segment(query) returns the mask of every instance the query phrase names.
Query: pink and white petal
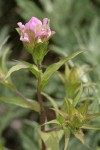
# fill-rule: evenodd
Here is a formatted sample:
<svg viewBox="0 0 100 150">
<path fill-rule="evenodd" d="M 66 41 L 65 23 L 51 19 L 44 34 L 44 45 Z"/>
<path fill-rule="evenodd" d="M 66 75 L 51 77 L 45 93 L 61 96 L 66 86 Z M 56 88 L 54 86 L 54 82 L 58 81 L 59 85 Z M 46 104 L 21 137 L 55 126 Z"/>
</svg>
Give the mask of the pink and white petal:
<svg viewBox="0 0 100 150">
<path fill-rule="evenodd" d="M 48 21 L 48 18 L 44 18 L 43 21 L 43 28 L 46 29 Z"/>
<path fill-rule="evenodd" d="M 24 34 L 24 36 L 22 36 L 21 35 L 20 40 L 27 43 L 31 43 L 30 42 L 29 38 L 27 34 Z"/>
<path fill-rule="evenodd" d="M 25 32 L 30 31 L 34 33 L 36 32 L 36 24 L 34 23 L 29 22 L 25 24 Z"/>
<path fill-rule="evenodd" d="M 50 35 L 51 37 L 52 32 L 49 28 L 47 32 L 49 37 Z"/>
<path fill-rule="evenodd" d="M 51 31 L 51 34 L 49 31 L 47 39 L 49 40 L 55 33 L 56 35 L 56 32 L 55 31 Z"/>
<path fill-rule="evenodd" d="M 35 38 L 40 37 L 41 36 L 41 32 L 36 32 L 35 34 Z"/>
<path fill-rule="evenodd" d="M 42 25 L 42 22 L 38 19 L 36 17 L 32 17 L 30 20 L 30 22 L 32 22 L 34 24 L 38 25 Z"/>
<path fill-rule="evenodd" d="M 20 22 L 17 23 L 17 25 L 21 28 L 19 29 L 24 30 L 25 28 L 25 26 Z"/>
</svg>

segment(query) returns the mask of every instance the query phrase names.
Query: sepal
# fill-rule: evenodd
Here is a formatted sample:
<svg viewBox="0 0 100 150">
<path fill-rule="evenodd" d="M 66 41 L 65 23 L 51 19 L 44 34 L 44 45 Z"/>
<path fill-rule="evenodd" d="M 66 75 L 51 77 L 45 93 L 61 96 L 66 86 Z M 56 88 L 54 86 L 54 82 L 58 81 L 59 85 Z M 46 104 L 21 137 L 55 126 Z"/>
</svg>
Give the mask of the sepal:
<svg viewBox="0 0 100 150">
<path fill-rule="evenodd" d="M 45 55 L 47 54 L 48 50 L 47 51 L 48 43 L 49 42 L 42 42 L 44 43 L 41 42 L 39 43 L 37 43 L 34 48 L 33 54 L 32 54 L 34 62 L 36 63 L 34 64 L 41 64 L 43 60 Z"/>
</svg>

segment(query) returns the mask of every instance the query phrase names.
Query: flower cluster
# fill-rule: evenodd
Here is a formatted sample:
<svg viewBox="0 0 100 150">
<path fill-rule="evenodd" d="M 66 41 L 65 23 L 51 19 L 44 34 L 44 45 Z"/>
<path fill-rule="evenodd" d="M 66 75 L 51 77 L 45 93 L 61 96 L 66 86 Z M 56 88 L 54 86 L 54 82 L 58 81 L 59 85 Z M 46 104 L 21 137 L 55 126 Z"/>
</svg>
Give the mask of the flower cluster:
<svg viewBox="0 0 100 150">
<path fill-rule="evenodd" d="M 51 37 L 51 36 L 55 34 L 55 33 L 53 30 L 52 32 L 49 26 L 49 20 L 48 18 L 44 18 L 43 21 L 43 23 L 38 19 L 36 17 L 32 17 L 29 21 L 30 22 L 28 22 L 24 25 L 20 22 L 18 22 L 18 25 L 20 29 L 21 37 L 20 35 L 20 40 L 28 44 L 28 43 L 32 45 L 36 43 L 38 43 L 43 42 L 41 43 L 48 41 Z"/>
</svg>

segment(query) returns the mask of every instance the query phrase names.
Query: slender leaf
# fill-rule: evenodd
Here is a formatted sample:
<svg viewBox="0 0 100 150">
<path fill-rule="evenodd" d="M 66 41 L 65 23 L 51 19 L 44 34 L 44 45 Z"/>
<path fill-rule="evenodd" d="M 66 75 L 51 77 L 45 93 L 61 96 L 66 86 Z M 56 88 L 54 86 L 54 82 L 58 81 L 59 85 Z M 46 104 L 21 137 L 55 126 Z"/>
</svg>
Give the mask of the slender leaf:
<svg viewBox="0 0 100 150">
<path fill-rule="evenodd" d="M 89 114 L 85 116 L 86 118 L 86 120 L 90 120 L 96 118 L 96 117 L 100 117 L 100 111 L 99 113 Z"/>
<path fill-rule="evenodd" d="M 82 115 L 86 115 L 87 113 L 90 100 L 86 100 L 84 103 L 84 104 L 81 105 L 78 110 Z"/>
<path fill-rule="evenodd" d="M 70 73 L 71 69 L 70 71 L 68 64 L 65 64 L 65 75 L 67 80 L 68 80 Z"/>
<path fill-rule="evenodd" d="M 68 150 L 67 149 L 69 143 L 70 133 L 70 129 L 66 128 L 64 128 L 65 140 L 64 150 Z"/>
<path fill-rule="evenodd" d="M 75 98 L 73 103 L 74 105 L 75 107 L 79 101 L 83 91 L 83 87 L 81 83 L 79 91 Z"/>
<path fill-rule="evenodd" d="M 37 67 L 36 66 L 26 62 L 23 62 L 19 63 L 11 68 L 10 69 L 7 74 L 5 78 L 5 79 L 9 77 L 12 73 L 21 69 L 29 69 L 36 77 L 41 75 L 40 74 L 40 73 Z"/>
<path fill-rule="evenodd" d="M 79 75 L 78 75 L 76 67 L 72 67 L 72 68 L 69 75 L 68 79 L 71 84 L 74 84 L 78 82 L 79 80 Z"/>
<path fill-rule="evenodd" d="M 43 89 L 47 83 L 50 78 L 53 74 L 54 73 L 65 63 L 71 59 L 75 57 L 79 54 L 83 52 L 84 51 L 78 51 L 70 55 L 69 56 L 62 59 L 58 62 L 53 64 L 48 67 L 42 76 L 41 80 L 40 89 Z"/>
<path fill-rule="evenodd" d="M 84 125 L 80 128 L 87 129 L 91 129 L 100 130 L 100 126 L 98 127 L 99 126 L 95 126 L 84 124 L 86 125 Z"/>
<path fill-rule="evenodd" d="M 8 103 L 9 104 L 13 104 L 24 108 L 28 108 L 33 110 L 37 112 L 41 111 L 40 110 L 40 108 L 38 102 L 37 102 L 33 100 L 27 100 L 32 103 L 32 106 L 31 106 L 26 102 L 21 99 L 22 98 L 12 97 L 0 97 L 0 102 Z M 34 109 L 33 107 L 34 105 Z"/>
<path fill-rule="evenodd" d="M 10 50 L 11 49 L 7 48 L 4 53 L 2 57 L 1 65 L 2 69 L 3 72 L 6 73 L 7 73 L 7 61 L 10 51 Z"/>
<path fill-rule="evenodd" d="M 82 130 L 78 130 L 80 131 L 74 131 L 73 133 L 77 139 L 79 139 L 84 145 L 88 147 L 88 145 L 87 144 L 83 133 Z"/>
<path fill-rule="evenodd" d="M 61 140 L 64 134 L 64 131 L 65 130 L 61 129 L 56 131 L 60 142 L 60 140 Z"/>
<path fill-rule="evenodd" d="M 61 116 L 66 119 L 68 118 L 68 114 L 61 110 L 52 108 L 53 110 Z"/>
<path fill-rule="evenodd" d="M 50 102 L 54 108 L 58 110 L 58 108 L 57 104 L 52 97 L 51 97 L 47 94 L 43 92 L 42 91 L 42 95 L 46 97 Z"/>
<path fill-rule="evenodd" d="M 15 90 L 16 90 L 15 86 L 12 84 L 11 83 L 0 80 L 0 84 L 1 84 L 10 89 L 14 91 Z"/>
<path fill-rule="evenodd" d="M 60 123 L 55 119 L 50 121 L 49 121 L 43 124 L 44 125 L 51 124 L 55 124 L 60 125 Z"/>
<path fill-rule="evenodd" d="M 75 108 L 73 106 L 72 99 L 66 98 L 64 101 L 62 106 L 61 109 L 63 111 L 67 114 L 70 115 L 72 114 L 72 110 L 73 112 Z"/>
<path fill-rule="evenodd" d="M 47 148 L 47 150 L 59 150 L 59 138 L 57 134 L 58 133 L 54 131 L 52 132 L 47 133 L 41 132 L 40 131 L 40 135 L 45 144 Z"/>
</svg>

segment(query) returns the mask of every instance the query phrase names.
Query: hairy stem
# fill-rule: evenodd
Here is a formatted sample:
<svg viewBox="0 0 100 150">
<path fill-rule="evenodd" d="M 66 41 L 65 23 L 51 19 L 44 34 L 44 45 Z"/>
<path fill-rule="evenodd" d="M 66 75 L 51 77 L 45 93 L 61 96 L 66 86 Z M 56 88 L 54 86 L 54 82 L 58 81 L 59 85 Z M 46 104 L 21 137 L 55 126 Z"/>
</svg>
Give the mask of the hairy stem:
<svg viewBox="0 0 100 150">
<path fill-rule="evenodd" d="M 41 98 L 41 93 L 42 92 L 38 91 L 37 92 L 38 101 L 40 105 L 40 123 L 42 126 L 41 127 L 41 131 L 45 131 L 45 125 L 42 125 L 46 122 L 45 121 L 46 116 L 44 115 L 46 115 L 44 106 L 43 105 L 42 96 Z"/>
<path fill-rule="evenodd" d="M 45 127 L 44 122 L 45 124 L 46 114 L 45 109 L 43 103 L 42 96 L 41 95 L 41 91 L 39 90 L 39 86 L 41 81 L 41 77 L 38 78 L 37 89 L 37 95 L 38 101 L 40 105 L 40 125 L 43 125 L 41 127 L 41 131 L 45 132 L 43 131 L 45 131 Z M 42 140 L 42 150 L 46 150 L 46 148 L 44 143 Z M 41 67 L 39 63 L 38 65 L 38 69 L 41 70 Z"/>
<path fill-rule="evenodd" d="M 46 114 L 45 111 L 43 104 L 42 97 L 41 98 L 41 93 L 42 92 L 38 91 L 37 92 L 38 101 L 40 105 L 40 125 L 42 125 L 41 128 L 41 132 L 42 130 L 44 133 L 45 129 L 45 125 L 43 125 L 45 123 Z M 42 140 L 42 150 L 46 150 L 46 148 L 44 142 Z"/>
</svg>

